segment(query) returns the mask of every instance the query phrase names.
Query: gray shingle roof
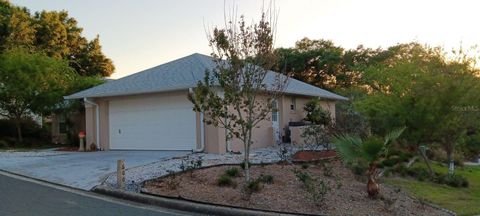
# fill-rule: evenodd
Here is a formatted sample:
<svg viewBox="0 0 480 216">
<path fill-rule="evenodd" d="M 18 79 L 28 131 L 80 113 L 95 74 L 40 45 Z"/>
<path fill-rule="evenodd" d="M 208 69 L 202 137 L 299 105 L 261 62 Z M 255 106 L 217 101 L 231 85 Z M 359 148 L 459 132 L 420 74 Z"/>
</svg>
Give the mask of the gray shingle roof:
<svg viewBox="0 0 480 216">
<path fill-rule="evenodd" d="M 114 80 L 73 94 L 65 97 L 65 99 L 72 99 L 101 97 L 139 94 L 146 93 L 162 92 L 186 89 L 196 86 L 199 80 L 203 80 L 206 69 L 212 69 L 216 66 L 211 57 L 196 53 L 143 71 L 125 77 L 120 79 Z M 318 96 L 322 98 L 337 100 L 347 100 L 347 98 L 297 80 L 290 77 L 284 93 L 291 94 L 313 96 Z M 275 78 L 275 72 L 271 72 L 266 79 L 267 83 Z"/>
</svg>

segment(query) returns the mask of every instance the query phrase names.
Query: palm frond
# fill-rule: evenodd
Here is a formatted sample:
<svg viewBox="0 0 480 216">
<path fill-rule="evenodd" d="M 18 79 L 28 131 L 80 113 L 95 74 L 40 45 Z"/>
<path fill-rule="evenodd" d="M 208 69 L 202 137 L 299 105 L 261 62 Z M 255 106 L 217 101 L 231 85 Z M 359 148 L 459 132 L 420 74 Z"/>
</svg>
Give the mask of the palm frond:
<svg viewBox="0 0 480 216">
<path fill-rule="evenodd" d="M 359 146 L 361 145 L 362 141 L 360 137 L 350 135 L 346 134 L 348 135 L 341 135 L 337 136 L 333 139 L 333 143 L 337 152 L 343 161 L 347 162 L 351 162 L 358 158 L 359 154 Z"/>
<path fill-rule="evenodd" d="M 366 159 L 368 162 L 372 162 L 378 159 L 381 155 L 382 151 L 384 151 L 385 147 L 384 142 L 383 144 L 382 139 L 374 136 L 372 136 L 363 141 L 359 153 L 362 154 L 362 158 Z"/>
<path fill-rule="evenodd" d="M 399 138 L 406 128 L 407 127 L 400 127 L 402 128 L 398 128 L 391 131 L 385 135 L 384 143 L 385 149 L 384 154 L 387 158 L 389 151 L 388 153 L 389 145 L 397 139 Z"/>
<path fill-rule="evenodd" d="M 387 145 L 399 138 L 406 128 L 407 127 L 400 127 L 402 128 L 398 128 L 391 131 L 387 134 L 386 133 L 384 144 Z"/>
</svg>

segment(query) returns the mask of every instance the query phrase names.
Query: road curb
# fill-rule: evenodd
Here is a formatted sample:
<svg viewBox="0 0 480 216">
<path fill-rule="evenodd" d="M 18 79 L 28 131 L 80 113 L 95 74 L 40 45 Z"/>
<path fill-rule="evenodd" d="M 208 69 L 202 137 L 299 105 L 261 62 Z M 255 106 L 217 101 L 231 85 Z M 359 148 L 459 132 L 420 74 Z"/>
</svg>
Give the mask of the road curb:
<svg viewBox="0 0 480 216">
<path fill-rule="evenodd" d="M 275 212 L 264 211 L 233 207 L 221 206 L 187 201 L 178 199 L 161 197 L 153 196 L 144 194 L 125 191 L 103 186 L 97 186 L 92 191 L 98 193 L 115 197 L 145 204 L 154 205 L 166 208 L 197 213 L 210 215 L 229 216 L 234 215 L 238 216 L 242 216 L 257 215 L 262 216 L 285 215 L 285 216 L 292 215 L 297 215 L 299 214 L 294 214 Z"/>
</svg>

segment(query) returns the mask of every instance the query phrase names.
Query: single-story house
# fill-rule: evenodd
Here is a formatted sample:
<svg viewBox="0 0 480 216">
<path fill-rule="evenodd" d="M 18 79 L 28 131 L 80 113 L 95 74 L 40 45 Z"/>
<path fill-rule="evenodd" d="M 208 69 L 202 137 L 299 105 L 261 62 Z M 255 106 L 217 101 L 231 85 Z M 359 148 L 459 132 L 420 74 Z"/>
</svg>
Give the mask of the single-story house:
<svg viewBox="0 0 480 216">
<path fill-rule="evenodd" d="M 242 151 L 242 144 L 235 140 L 231 142 L 226 140 L 225 129 L 219 128 L 203 123 L 203 115 L 192 110 L 193 105 L 187 98 L 188 93 L 196 86 L 199 80 L 203 80 L 206 70 L 214 69 L 215 65 L 211 57 L 200 54 L 193 54 L 188 56 L 85 90 L 65 97 L 65 99 L 83 99 L 85 106 L 86 143 L 89 145 L 93 143 L 103 150 L 184 150 L 203 151 L 211 153 L 223 153 L 227 151 Z M 263 122 L 260 128 L 256 128 L 253 133 L 254 141 L 252 148 L 274 145 L 280 136 L 285 135 L 283 129 L 287 127 L 289 122 L 302 120 L 305 116 L 303 108 L 305 103 L 313 97 L 319 97 L 322 101 L 321 105 L 331 113 L 333 119 L 335 114 L 335 103 L 346 98 L 294 79 L 290 79 L 283 95 L 277 102 L 279 111 L 272 113 L 272 118 Z"/>
</svg>

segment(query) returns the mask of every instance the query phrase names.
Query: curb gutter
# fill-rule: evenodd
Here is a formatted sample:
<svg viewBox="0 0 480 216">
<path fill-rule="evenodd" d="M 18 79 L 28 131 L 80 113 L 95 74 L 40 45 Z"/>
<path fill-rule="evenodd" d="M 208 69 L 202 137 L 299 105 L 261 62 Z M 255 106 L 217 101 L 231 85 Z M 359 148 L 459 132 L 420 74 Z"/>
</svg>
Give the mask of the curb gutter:
<svg viewBox="0 0 480 216">
<path fill-rule="evenodd" d="M 103 186 L 97 186 L 91 191 L 98 193 L 115 197 L 145 204 L 154 205 L 166 208 L 197 213 L 210 215 L 229 216 L 233 215 L 240 216 L 247 216 L 251 215 L 268 216 L 278 215 L 287 216 L 295 214 L 279 213 L 247 209 L 213 205 L 193 202 L 169 198 L 159 197 L 142 194 L 115 189 Z"/>
</svg>

